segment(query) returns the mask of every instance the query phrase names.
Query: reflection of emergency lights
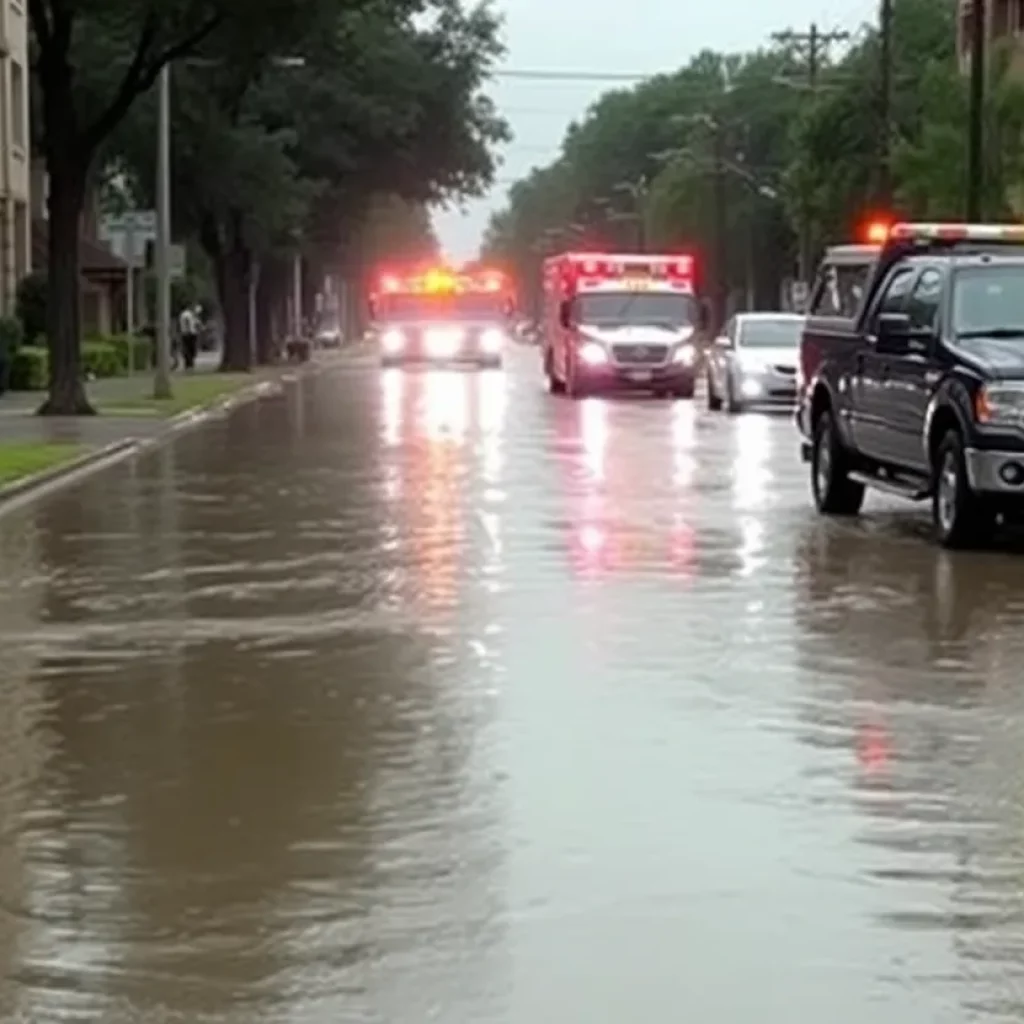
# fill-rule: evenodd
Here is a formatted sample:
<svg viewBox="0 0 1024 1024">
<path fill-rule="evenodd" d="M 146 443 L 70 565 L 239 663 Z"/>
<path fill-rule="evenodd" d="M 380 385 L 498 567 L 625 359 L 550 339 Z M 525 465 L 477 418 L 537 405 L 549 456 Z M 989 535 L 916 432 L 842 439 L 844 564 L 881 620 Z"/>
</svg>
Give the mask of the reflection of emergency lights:
<svg viewBox="0 0 1024 1024">
<path fill-rule="evenodd" d="M 890 747 L 885 729 L 878 723 L 865 723 L 858 729 L 856 741 L 858 761 L 868 775 L 877 775 L 883 772 L 888 766 L 890 759 Z"/>
</svg>

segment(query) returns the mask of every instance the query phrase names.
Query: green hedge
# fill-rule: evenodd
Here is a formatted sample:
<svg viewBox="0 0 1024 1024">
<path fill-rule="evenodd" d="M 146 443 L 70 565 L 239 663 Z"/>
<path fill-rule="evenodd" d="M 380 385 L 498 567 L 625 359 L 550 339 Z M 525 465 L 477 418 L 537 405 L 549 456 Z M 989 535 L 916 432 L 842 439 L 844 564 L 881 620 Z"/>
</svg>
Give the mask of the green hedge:
<svg viewBox="0 0 1024 1024">
<path fill-rule="evenodd" d="M 83 373 L 87 377 L 98 379 L 126 376 L 130 369 L 129 356 L 134 354 L 134 360 L 131 364 L 135 371 L 145 370 L 150 366 L 152 345 L 148 339 L 123 336 L 115 336 L 102 339 L 94 338 L 84 342 L 82 346 Z M 41 391 L 47 389 L 49 376 L 49 358 L 47 349 L 40 345 L 24 345 L 18 349 L 11 367 L 9 387 L 12 391 Z"/>
<path fill-rule="evenodd" d="M 17 351 L 11 367 L 9 385 L 10 391 L 39 391 L 46 390 L 48 383 L 48 371 L 49 361 L 47 349 L 33 345 L 24 345 Z"/>
</svg>

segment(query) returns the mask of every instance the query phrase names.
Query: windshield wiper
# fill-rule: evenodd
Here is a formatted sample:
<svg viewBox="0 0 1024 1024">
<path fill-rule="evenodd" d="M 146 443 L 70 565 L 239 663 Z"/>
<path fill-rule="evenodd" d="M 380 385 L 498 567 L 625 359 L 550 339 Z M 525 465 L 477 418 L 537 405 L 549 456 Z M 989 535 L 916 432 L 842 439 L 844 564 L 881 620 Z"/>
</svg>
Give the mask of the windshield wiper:
<svg viewBox="0 0 1024 1024">
<path fill-rule="evenodd" d="M 1024 327 L 994 327 L 990 328 L 957 332 L 957 338 L 966 340 L 990 338 L 998 340 L 1003 339 L 1015 339 L 1024 338 Z"/>
</svg>

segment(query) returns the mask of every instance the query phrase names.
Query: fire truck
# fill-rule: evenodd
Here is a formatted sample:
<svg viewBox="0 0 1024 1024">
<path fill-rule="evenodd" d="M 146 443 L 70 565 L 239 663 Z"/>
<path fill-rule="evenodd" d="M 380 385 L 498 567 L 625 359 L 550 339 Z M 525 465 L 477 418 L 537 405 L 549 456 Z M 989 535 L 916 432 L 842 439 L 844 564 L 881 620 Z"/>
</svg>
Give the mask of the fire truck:
<svg viewBox="0 0 1024 1024">
<path fill-rule="evenodd" d="M 501 367 L 515 308 L 514 296 L 508 277 L 500 271 L 484 269 L 462 274 L 442 266 L 402 274 L 388 272 L 380 275 L 370 300 L 371 317 L 380 346 L 383 366 L 395 366 L 416 363 L 439 365 L 467 364 L 490 368 Z"/>
<path fill-rule="evenodd" d="M 578 398 L 613 389 L 641 390 L 688 399 L 694 396 L 698 357 L 697 336 L 707 329 L 708 310 L 696 295 L 694 258 L 687 255 L 567 253 L 548 258 L 544 263 L 543 363 L 550 391 Z"/>
</svg>

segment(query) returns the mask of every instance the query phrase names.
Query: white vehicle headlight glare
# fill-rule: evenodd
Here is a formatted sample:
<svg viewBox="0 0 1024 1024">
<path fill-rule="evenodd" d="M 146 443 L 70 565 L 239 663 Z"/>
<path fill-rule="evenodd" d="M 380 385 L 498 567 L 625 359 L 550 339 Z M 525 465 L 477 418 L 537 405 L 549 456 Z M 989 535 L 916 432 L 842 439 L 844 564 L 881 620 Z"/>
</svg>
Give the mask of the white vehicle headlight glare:
<svg viewBox="0 0 1024 1024">
<path fill-rule="evenodd" d="M 482 348 L 489 353 L 495 353 L 500 351 L 503 346 L 505 339 L 504 333 L 497 329 L 488 329 L 482 333 L 480 341 Z"/>
<path fill-rule="evenodd" d="M 385 350 L 389 352 L 396 352 L 401 350 L 405 344 L 405 337 L 403 333 L 395 328 L 384 332 L 381 338 L 381 342 Z"/>
<path fill-rule="evenodd" d="M 976 415 L 979 422 L 997 425 L 1024 426 L 1024 387 L 1002 384 L 994 384 L 981 389 L 976 400 Z"/>
<path fill-rule="evenodd" d="M 608 354 L 602 345 L 596 342 L 589 341 L 584 343 L 579 350 L 579 355 L 581 360 L 584 364 L 592 366 L 604 364 L 608 361 Z"/>
<path fill-rule="evenodd" d="M 439 329 L 426 332 L 425 339 L 428 354 L 438 357 L 454 356 L 458 351 L 464 337 L 464 331 L 453 329 L 447 330 Z"/>
<path fill-rule="evenodd" d="M 692 366 L 696 359 L 696 352 L 694 346 L 690 344 L 684 344 L 678 347 L 674 355 L 674 362 L 682 364 L 686 366 Z"/>
</svg>

